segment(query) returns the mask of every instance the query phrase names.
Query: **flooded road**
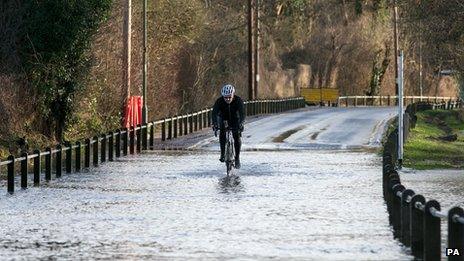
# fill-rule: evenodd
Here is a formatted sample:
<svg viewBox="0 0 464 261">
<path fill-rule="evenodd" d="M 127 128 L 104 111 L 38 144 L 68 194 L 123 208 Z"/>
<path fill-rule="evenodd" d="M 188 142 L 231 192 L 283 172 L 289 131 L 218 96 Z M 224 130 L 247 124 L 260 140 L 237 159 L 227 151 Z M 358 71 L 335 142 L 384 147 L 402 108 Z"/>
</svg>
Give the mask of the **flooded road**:
<svg viewBox="0 0 464 261">
<path fill-rule="evenodd" d="M 1 199 L 0 212 L 0 252 L 3 259 L 116 259 L 144 259 L 235 258 L 242 259 L 291 258 L 308 260 L 361 260 L 365 259 L 384 260 L 410 259 L 392 237 L 381 191 L 380 159 L 373 154 L 336 151 L 280 152 L 244 152 L 240 184 L 236 186 L 225 186 L 219 181 L 224 175 L 224 168 L 217 160 L 217 152 L 193 152 L 151 153 L 124 158 L 120 161 L 106 164 L 88 173 L 67 175 L 42 188 L 34 188 Z"/>
<path fill-rule="evenodd" d="M 48 260 L 102 259 L 107 260 L 171 260 L 202 259 L 267 260 L 409 260 L 413 259 L 393 237 L 381 191 L 381 160 L 375 153 L 340 150 L 348 146 L 373 146 L 386 118 L 390 117 L 393 109 L 382 108 L 372 113 L 367 109 L 357 109 L 353 116 L 360 122 L 367 137 L 358 137 L 353 124 L 347 129 L 352 135 L 342 135 L 343 126 L 336 126 L 348 122 L 350 113 L 336 114 L 333 109 L 326 109 L 326 116 L 308 111 L 297 112 L 293 120 L 294 126 L 270 131 L 268 118 L 258 119 L 248 125 L 247 145 L 242 153 L 242 169 L 237 173 L 240 178 L 238 184 L 222 182 L 226 169 L 218 160 L 218 147 L 209 136 L 206 142 L 193 139 L 198 149 L 191 151 L 159 151 L 121 158 L 84 173 L 66 175 L 40 187 L 17 192 L 12 196 L 0 196 L 0 259 L 13 260 L 43 259 Z M 323 143 L 328 138 L 323 131 L 338 133 L 333 143 Z M 266 138 L 260 141 L 253 130 L 267 129 Z M 338 124 L 329 120 L 330 116 L 339 119 Z M 316 146 L 304 146 L 304 142 L 314 142 Z M 317 125 L 318 119 L 326 123 Z M 283 137 L 280 133 L 292 133 Z M 303 124 L 306 117 L 310 123 Z M 315 137 L 314 131 L 321 133 Z"/>
</svg>

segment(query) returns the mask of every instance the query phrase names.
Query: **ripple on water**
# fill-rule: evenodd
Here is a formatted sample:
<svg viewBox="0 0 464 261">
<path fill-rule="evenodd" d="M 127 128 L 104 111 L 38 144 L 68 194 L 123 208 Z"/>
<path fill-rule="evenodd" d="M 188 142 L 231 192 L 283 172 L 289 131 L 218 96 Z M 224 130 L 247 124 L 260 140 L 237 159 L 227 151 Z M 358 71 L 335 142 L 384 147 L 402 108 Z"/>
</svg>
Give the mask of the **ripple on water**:
<svg viewBox="0 0 464 261">
<path fill-rule="evenodd" d="M 282 259 L 366 259 L 387 260 L 410 259 L 398 242 L 393 240 L 381 194 L 381 171 L 379 160 L 375 155 L 361 152 L 301 151 L 267 152 L 242 152 L 242 168 L 238 172 L 239 180 L 224 180 L 225 167 L 217 161 L 217 152 L 157 152 L 128 157 L 115 162 L 105 164 L 91 172 L 68 175 L 41 188 L 30 188 L 27 193 L 19 192 L 9 197 L 2 197 L 0 208 L 0 254 L 11 259 L 144 259 L 228 258 L 247 259 L 277 258 Z"/>
</svg>

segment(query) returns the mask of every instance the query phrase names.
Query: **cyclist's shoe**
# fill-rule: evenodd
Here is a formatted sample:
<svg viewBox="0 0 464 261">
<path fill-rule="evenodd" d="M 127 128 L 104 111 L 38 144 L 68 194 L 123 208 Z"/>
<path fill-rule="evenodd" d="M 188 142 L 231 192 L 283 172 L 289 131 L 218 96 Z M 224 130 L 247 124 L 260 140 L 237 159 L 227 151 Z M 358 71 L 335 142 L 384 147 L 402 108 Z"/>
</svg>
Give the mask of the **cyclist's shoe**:
<svg viewBox="0 0 464 261">
<path fill-rule="evenodd" d="M 239 158 L 236 158 L 235 161 L 235 167 L 236 169 L 240 169 L 240 167 L 241 167 Z"/>
<path fill-rule="evenodd" d="M 219 161 L 221 162 L 225 162 L 225 158 L 224 155 L 221 155 Z"/>
</svg>

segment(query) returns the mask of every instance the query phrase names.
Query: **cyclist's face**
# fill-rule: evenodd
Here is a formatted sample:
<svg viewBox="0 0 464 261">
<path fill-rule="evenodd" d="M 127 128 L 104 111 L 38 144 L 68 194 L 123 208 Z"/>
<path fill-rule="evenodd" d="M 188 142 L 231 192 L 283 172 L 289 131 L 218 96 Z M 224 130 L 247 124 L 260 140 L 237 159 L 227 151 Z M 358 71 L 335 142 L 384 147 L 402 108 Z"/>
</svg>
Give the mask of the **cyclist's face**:
<svg viewBox="0 0 464 261">
<path fill-rule="evenodd" d="M 233 98 L 233 94 L 229 95 L 231 96 L 225 96 L 223 97 L 226 103 L 230 104 L 232 102 Z"/>
</svg>

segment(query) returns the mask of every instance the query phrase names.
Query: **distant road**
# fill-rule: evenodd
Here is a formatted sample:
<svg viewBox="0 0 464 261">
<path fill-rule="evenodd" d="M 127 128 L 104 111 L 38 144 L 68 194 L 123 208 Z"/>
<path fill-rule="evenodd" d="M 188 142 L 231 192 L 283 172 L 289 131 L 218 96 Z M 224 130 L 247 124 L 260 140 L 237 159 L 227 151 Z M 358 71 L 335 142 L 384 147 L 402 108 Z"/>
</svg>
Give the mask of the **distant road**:
<svg viewBox="0 0 464 261">
<path fill-rule="evenodd" d="M 396 115 L 396 108 L 390 107 L 358 107 L 354 108 L 324 108 L 318 109 L 312 108 L 308 108 L 296 111 L 283 113 L 276 115 L 266 116 L 251 120 L 245 127 L 245 131 L 243 134 L 243 150 L 250 150 L 309 149 L 349 149 L 367 147 L 376 147 L 380 146 L 382 135 L 384 132 L 388 121 Z M 217 140 L 209 135 L 192 146 L 193 148 L 212 149 L 217 149 Z"/>
</svg>

